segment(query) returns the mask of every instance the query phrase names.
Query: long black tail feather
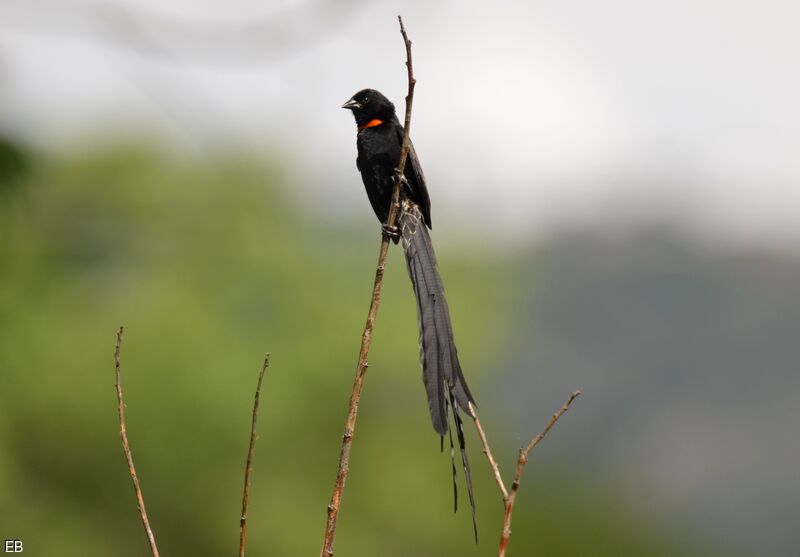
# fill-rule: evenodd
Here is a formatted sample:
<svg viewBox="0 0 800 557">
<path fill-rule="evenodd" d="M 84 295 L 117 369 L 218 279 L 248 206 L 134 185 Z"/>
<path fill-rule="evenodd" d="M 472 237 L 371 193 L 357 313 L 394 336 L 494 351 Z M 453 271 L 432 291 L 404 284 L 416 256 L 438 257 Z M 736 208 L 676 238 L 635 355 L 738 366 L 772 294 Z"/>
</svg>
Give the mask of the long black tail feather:
<svg viewBox="0 0 800 557">
<path fill-rule="evenodd" d="M 453 441 L 452 428 L 448 432 L 450 447 L 450 451 L 452 470 L 453 483 L 454 499 L 454 512 L 457 512 L 458 504 L 457 470 L 456 467 L 455 454 L 455 450 Z M 444 440 L 444 437 L 440 435 L 440 439 Z"/>
<path fill-rule="evenodd" d="M 450 391 L 450 398 L 453 409 L 454 422 L 455 422 L 461 455 L 462 464 L 464 469 L 465 477 L 470 504 L 472 521 L 474 531 L 475 541 L 477 544 L 478 538 L 475 503 L 471 477 L 471 473 L 466 451 L 466 445 L 463 430 L 463 425 L 458 408 L 455 403 L 453 391 Z M 455 468 L 455 461 L 452 466 Z"/>
<path fill-rule="evenodd" d="M 457 494 L 455 452 L 449 421 L 449 407 L 451 407 L 462 460 L 471 508 L 476 541 L 477 537 L 474 496 L 469 465 L 467 457 L 460 409 L 470 414 L 469 404 L 474 402 L 463 375 L 458 358 L 447 304 L 441 279 L 436 266 L 436 260 L 429 234 L 418 205 L 404 199 L 398 221 L 410 277 L 416 298 L 419 330 L 420 355 L 423 371 L 423 379 L 428 399 L 429 408 L 434 429 L 440 436 L 449 435 L 454 478 L 454 500 L 457 509 Z"/>
</svg>

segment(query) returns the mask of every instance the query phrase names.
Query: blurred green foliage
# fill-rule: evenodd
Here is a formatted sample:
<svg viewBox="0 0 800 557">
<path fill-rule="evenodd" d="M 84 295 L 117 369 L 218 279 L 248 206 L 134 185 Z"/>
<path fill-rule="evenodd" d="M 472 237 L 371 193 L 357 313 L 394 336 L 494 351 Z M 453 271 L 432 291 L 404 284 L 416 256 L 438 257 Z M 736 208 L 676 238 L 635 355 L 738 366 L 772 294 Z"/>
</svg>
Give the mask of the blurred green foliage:
<svg viewBox="0 0 800 557">
<path fill-rule="evenodd" d="M 20 180 L 29 169 L 29 163 L 27 154 L 20 146 L 0 135 L 0 195 L 4 195 L 7 190 L 11 190 Z"/>
<path fill-rule="evenodd" d="M 239 505 L 253 391 L 264 352 L 273 353 L 263 392 L 248 536 L 250 555 L 316 555 L 319 549 L 361 331 L 367 310 L 379 237 L 365 198 L 363 221 L 337 230 L 323 229 L 296 213 L 281 191 L 281 168 L 246 160 L 176 160 L 144 147 L 128 147 L 59 160 L 34 160 L 13 194 L 0 197 L 0 535 L 24 540 L 26 555 L 143 556 L 147 551 L 119 441 L 113 384 L 113 351 L 116 326 L 126 325 L 122 362 L 130 440 L 157 539 L 163 555 L 230 555 L 237 547 Z M 479 508 L 480 545 L 474 546 L 467 508 L 453 516 L 449 462 L 429 424 L 418 361 L 414 304 L 400 253 L 391 252 L 336 544 L 338 555 L 494 555 L 501 517 L 499 498 L 472 431 L 468 434 Z M 537 467 L 535 458 L 528 467 L 515 515 L 511 555 L 672 556 L 681 540 L 666 540 L 617 503 L 612 493 L 573 480 L 569 461 L 557 470 Z M 478 396 L 509 326 L 516 287 L 512 261 L 483 262 L 440 256 L 465 369 Z M 495 450 L 509 476 L 515 449 L 494 432 Z M 484 417 L 490 429 L 503 428 L 492 416 Z"/>
</svg>

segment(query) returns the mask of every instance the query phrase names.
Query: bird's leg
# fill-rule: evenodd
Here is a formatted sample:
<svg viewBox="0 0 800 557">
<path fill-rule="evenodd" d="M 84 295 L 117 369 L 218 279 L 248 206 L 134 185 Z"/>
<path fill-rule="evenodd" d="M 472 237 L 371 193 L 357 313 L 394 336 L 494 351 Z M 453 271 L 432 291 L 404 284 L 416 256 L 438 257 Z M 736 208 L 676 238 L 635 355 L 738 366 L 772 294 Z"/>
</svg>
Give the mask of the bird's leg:
<svg viewBox="0 0 800 557">
<path fill-rule="evenodd" d="M 385 223 L 382 223 L 382 229 L 383 235 L 391 239 L 394 243 L 398 243 L 401 236 L 398 226 L 389 226 Z M 393 180 L 401 185 L 401 187 L 408 187 L 408 183 L 406 177 L 399 171 L 401 170 L 395 167 L 394 172 Z M 400 195 L 398 199 L 393 201 L 395 208 L 398 213 L 401 211 Z"/>
<path fill-rule="evenodd" d="M 404 174 L 400 172 L 400 169 L 396 168 L 394 170 L 394 179 L 396 183 L 399 179 L 399 181 L 402 186 L 408 186 L 408 183 L 406 178 Z"/>
<path fill-rule="evenodd" d="M 401 235 L 397 226 L 389 226 L 385 222 L 382 226 L 383 235 L 388 237 L 396 243 L 397 243 Z M 400 171 L 399 169 L 395 168 L 394 171 L 394 180 L 397 184 L 398 179 L 401 186 L 407 187 L 408 183 L 404 175 Z M 395 207 L 398 212 L 401 210 L 401 203 L 398 195 L 398 199 L 394 203 Z"/>
</svg>

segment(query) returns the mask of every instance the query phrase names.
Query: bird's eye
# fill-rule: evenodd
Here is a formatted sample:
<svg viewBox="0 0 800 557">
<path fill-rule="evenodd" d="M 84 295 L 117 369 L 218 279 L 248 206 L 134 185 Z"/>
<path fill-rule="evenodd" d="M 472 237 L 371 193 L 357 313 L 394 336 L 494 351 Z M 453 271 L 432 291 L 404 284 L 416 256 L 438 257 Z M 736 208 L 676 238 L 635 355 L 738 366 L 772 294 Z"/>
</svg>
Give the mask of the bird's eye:
<svg viewBox="0 0 800 557">
<path fill-rule="evenodd" d="M 369 97 L 364 97 L 363 102 L 364 104 L 365 102 L 365 104 L 369 102 Z"/>
</svg>

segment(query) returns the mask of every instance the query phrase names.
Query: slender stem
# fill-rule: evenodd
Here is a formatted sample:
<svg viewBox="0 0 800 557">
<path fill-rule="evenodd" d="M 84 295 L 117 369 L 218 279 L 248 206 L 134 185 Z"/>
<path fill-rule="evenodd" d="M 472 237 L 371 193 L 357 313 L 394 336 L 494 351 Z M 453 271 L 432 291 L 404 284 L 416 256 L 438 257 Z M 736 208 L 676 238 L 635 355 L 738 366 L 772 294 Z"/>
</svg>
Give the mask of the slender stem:
<svg viewBox="0 0 800 557">
<path fill-rule="evenodd" d="M 361 393 L 368 366 L 368 358 L 376 316 L 378 311 L 389 243 L 389 237 L 385 235 L 382 239 L 366 325 L 362 334 L 357 367 L 348 409 L 347 420 L 343 437 L 338 470 L 334 487 L 327 510 L 327 519 L 321 557 L 332 557 L 334 553 L 333 546 L 340 507 L 346 480 L 349 472 L 349 462 Z M 402 20 L 398 15 L 400 27 L 406 50 L 408 75 L 408 93 L 406 100 L 405 127 L 400 157 L 395 178 L 392 199 L 386 224 L 389 229 L 395 225 L 401 180 L 410 148 L 409 133 L 414 88 L 416 81 L 413 76 L 413 68 L 411 54 L 411 43 L 407 36 Z"/>
<path fill-rule="evenodd" d="M 511 520 L 516 497 L 520 484 L 523 471 L 531 453 L 536 446 L 540 443 L 555 424 L 569 409 L 572 402 L 581 394 L 581 390 L 576 390 L 558 411 L 554 413 L 544 429 L 535 437 L 530 441 L 526 448 L 520 449 L 514 479 L 508 494 L 504 499 L 504 516 L 498 555 L 500 557 L 505 557 L 511 533 Z"/>
<path fill-rule="evenodd" d="M 120 436 L 129 471 L 132 481 L 137 501 L 137 505 L 153 557 L 159 557 L 159 554 L 154 535 L 148 519 L 143 496 L 135 468 L 131 451 L 127 435 L 127 431 L 125 417 L 125 407 L 121 382 L 120 358 L 123 335 L 123 327 L 120 327 L 117 333 L 117 338 L 115 352 L 115 383 L 120 429 Z"/>
<path fill-rule="evenodd" d="M 413 65 L 411 48 L 412 44 L 408 37 L 402 18 L 398 14 L 398 20 L 406 51 L 406 61 L 408 81 L 408 92 L 405 98 L 406 106 L 404 122 L 404 129 L 401 153 L 397 168 L 394 192 L 395 202 L 399 192 L 399 187 L 400 179 L 403 175 L 407 158 L 410 148 L 410 133 L 411 117 L 416 80 L 413 74 Z"/>
<path fill-rule="evenodd" d="M 500 490 L 504 504 L 508 496 L 508 492 L 501 476 L 498 465 L 492 453 L 485 433 L 475 408 L 470 402 L 468 409 L 473 419 L 481 441 L 483 446 L 483 451 L 486 456 L 491 468 L 496 482 Z"/>
<path fill-rule="evenodd" d="M 269 366 L 270 355 L 268 352 L 259 373 L 255 394 L 252 415 L 250 438 L 246 462 L 243 493 L 242 500 L 242 509 L 240 517 L 240 536 L 239 557 L 244 557 L 245 553 L 247 512 L 248 506 L 251 482 L 250 478 L 252 471 L 252 465 L 254 450 L 257 438 L 256 426 L 263 378 L 266 370 Z"/>
</svg>

